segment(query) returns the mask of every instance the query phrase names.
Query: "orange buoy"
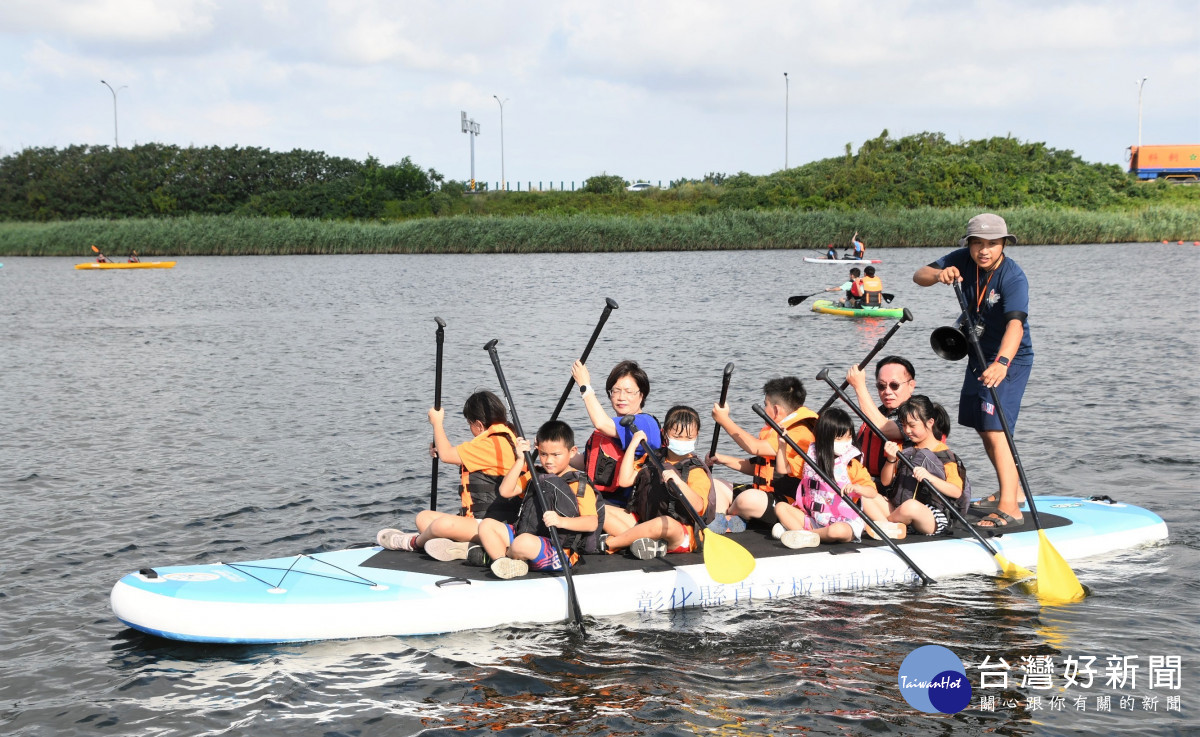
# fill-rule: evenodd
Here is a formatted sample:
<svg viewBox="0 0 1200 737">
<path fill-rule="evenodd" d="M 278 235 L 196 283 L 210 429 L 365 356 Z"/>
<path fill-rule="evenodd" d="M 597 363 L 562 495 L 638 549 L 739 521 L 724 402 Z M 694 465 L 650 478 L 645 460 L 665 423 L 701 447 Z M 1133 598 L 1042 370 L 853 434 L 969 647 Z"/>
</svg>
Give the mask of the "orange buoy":
<svg viewBox="0 0 1200 737">
<path fill-rule="evenodd" d="M 1168 244 L 1168 241 L 1164 239 L 1162 242 L 1164 244 Z"/>
<path fill-rule="evenodd" d="M 1184 243 L 1184 241 L 1180 240 L 1179 242 L 1178 240 L 1178 245 L 1183 245 Z"/>
</svg>

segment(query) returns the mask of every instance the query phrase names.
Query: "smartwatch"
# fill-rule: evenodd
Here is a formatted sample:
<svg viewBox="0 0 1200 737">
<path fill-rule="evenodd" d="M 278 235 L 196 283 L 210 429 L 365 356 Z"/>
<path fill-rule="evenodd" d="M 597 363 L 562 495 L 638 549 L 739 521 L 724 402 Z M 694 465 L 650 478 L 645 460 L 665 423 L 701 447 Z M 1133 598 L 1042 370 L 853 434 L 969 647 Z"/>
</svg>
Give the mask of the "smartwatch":
<svg viewBox="0 0 1200 737">
<path fill-rule="evenodd" d="M 592 391 L 591 386 L 586 384 L 581 384 L 579 387 L 579 391 L 582 396 Z"/>
<path fill-rule="evenodd" d="M 995 363 L 998 363 L 1003 366 L 1008 367 L 1010 362 L 1008 358 L 1004 356 L 1000 355 L 995 359 Z"/>
</svg>

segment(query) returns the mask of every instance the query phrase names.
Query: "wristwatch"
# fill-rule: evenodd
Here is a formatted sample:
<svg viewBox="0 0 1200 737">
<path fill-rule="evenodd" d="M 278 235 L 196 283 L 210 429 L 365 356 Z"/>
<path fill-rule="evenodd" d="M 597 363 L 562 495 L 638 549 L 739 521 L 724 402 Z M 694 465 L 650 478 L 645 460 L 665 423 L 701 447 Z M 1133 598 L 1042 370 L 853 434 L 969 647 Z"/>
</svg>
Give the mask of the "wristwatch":
<svg viewBox="0 0 1200 737">
<path fill-rule="evenodd" d="M 1000 355 L 995 359 L 995 362 L 1000 364 L 1003 366 L 1008 367 L 1010 362 L 1008 358 L 1004 356 Z"/>
<path fill-rule="evenodd" d="M 582 396 L 592 391 L 592 387 L 587 384 L 581 384 L 579 387 L 579 391 Z"/>
</svg>

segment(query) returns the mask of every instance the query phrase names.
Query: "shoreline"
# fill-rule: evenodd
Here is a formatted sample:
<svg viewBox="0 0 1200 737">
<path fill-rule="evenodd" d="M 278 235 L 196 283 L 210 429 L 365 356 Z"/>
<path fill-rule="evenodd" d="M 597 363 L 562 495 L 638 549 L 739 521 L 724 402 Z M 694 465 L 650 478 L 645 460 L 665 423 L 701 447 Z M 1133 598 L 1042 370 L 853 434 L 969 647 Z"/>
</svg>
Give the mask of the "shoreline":
<svg viewBox="0 0 1200 737">
<path fill-rule="evenodd" d="M 193 216 L 173 218 L 0 223 L 0 256 L 80 256 L 94 243 L 102 251 L 120 255 L 135 250 L 145 259 L 172 256 L 258 255 L 501 253 L 572 253 L 723 250 L 824 250 L 830 242 L 843 251 L 856 230 L 868 248 L 941 247 L 955 244 L 967 220 L 982 209 L 928 209 L 868 211 L 727 210 L 712 213 L 647 216 L 617 215 L 574 215 L 458 216 L 397 221 L 347 221 L 219 216 Z M 1156 204 L 1134 210 L 1098 211 L 1017 208 L 996 210 L 1022 238 L 1023 244 L 1068 245 L 1089 243 L 1194 242 L 1200 239 L 1200 207 Z"/>
</svg>

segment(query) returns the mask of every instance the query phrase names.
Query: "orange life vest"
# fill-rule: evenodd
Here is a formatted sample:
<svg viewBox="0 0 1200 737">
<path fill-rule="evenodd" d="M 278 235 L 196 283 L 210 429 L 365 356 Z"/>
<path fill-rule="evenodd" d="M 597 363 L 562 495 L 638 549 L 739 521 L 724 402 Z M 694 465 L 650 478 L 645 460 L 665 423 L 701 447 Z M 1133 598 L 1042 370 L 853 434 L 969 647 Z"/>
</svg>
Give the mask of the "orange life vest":
<svg viewBox="0 0 1200 737">
<path fill-rule="evenodd" d="M 520 497 L 515 497 L 511 500 L 502 498 L 499 493 L 499 486 L 507 470 L 501 467 L 505 462 L 504 448 L 501 443 L 501 439 L 507 442 L 511 449 L 515 461 L 515 437 L 510 429 L 505 429 L 489 433 L 487 437 L 491 439 L 495 452 L 496 466 L 490 470 L 499 473 L 489 473 L 484 470 L 468 472 L 464 466 L 460 466 L 461 480 L 460 494 L 462 509 L 461 516 L 472 518 L 487 516 L 494 516 L 506 522 L 512 522 L 509 516 L 515 517 L 521 501 Z M 490 515 L 489 511 L 493 506 L 497 507 Z"/>
<path fill-rule="evenodd" d="M 789 477 L 790 482 L 778 484 L 774 483 L 775 467 L 775 459 L 756 456 L 751 459 L 753 470 L 753 481 L 754 487 L 770 494 L 777 492 L 785 496 L 795 497 L 795 491 L 800 480 Z M 791 430 L 801 426 L 807 426 L 811 433 L 815 427 L 817 415 L 810 410 L 804 409 L 804 413 L 799 417 L 783 427 L 784 431 L 789 434 Z M 778 437 L 770 426 L 765 426 L 760 430 L 759 439 L 777 442 Z M 809 448 L 798 442 L 802 450 L 808 452 Z M 791 452 L 789 447 L 785 452 Z M 776 486 L 782 487 L 776 490 Z"/>
<path fill-rule="evenodd" d="M 878 305 L 882 303 L 882 283 L 879 277 L 863 277 L 862 282 L 865 295 L 864 302 L 867 304 Z"/>
</svg>

